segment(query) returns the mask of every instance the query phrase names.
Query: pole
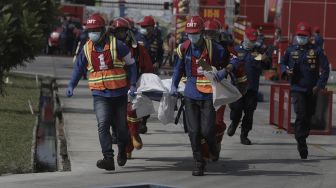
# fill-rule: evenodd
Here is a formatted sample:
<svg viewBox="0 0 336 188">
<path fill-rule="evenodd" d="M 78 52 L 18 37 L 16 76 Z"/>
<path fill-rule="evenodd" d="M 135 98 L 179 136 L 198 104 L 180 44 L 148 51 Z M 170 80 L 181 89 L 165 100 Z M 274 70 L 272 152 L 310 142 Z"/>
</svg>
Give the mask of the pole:
<svg viewBox="0 0 336 188">
<path fill-rule="evenodd" d="M 125 8 L 126 10 L 125 3 L 126 3 L 125 0 L 119 0 L 119 7 L 120 17 L 124 17 L 125 15 Z"/>
</svg>

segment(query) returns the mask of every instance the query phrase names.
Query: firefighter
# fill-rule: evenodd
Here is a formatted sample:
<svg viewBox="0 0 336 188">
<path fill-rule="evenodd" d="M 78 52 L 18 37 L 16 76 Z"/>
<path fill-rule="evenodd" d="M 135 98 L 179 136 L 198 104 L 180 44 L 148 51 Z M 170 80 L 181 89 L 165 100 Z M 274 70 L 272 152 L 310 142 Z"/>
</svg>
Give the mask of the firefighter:
<svg viewBox="0 0 336 188">
<path fill-rule="evenodd" d="M 129 48 L 123 43 L 114 37 L 107 34 L 104 19 L 98 14 L 93 14 L 88 19 L 86 23 L 86 27 L 88 31 L 89 39 L 84 46 L 76 60 L 71 78 L 66 93 L 68 97 L 72 97 L 74 89 L 77 85 L 83 72 L 87 69 L 89 73 L 88 85 L 91 90 L 93 98 L 94 108 L 98 124 L 98 134 L 103 156 L 103 159 L 97 161 L 96 167 L 107 170 L 115 170 L 114 159 L 114 151 L 112 148 L 112 143 L 110 127 L 114 125 L 118 136 L 118 149 L 117 162 L 119 166 L 124 166 L 127 160 L 126 151 L 126 147 L 129 141 L 128 129 L 126 121 L 127 103 L 127 92 L 134 97 L 136 89 L 135 85 L 137 77 L 136 72 L 136 65 L 134 60 L 131 56 Z M 127 86 L 129 81 L 130 87 Z"/>
<path fill-rule="evenodd" d="M 324 40 L 320 33 L 320 28 L 317 26 L 316 25 L 313 29 L 313 33 L 314 31 L 313 36 L 312 43 L 319 47 L 323 49 L 324 41 Z"/>
<path fill-rule="evenodd" d="M 75 63 L 75 61 L 80 52 L 87 41 L 89 37 L 88 38 L 88 33 L 86 29 L 85 23 L 83 23 L 82 29 L 81 29 L 79 37 L 79 42 L 78 40 L 76 51 L 75 49 L 75 54 L 73 59 L 73 63 Z M 85 80 L 87 80 L 87 71 L 84 71 L 83 73 L 83 77 L 81 77 Z"/>
<path fill-rule="evenodd" d="M 155 22 L 152 16 L 145 16 L 143 20 L 144 21 L 142 21 L 138 23 L 141 27 L 139 31 L 141 34 L 137 36 L 138 41 L 144 43 L 144 45 L 149 51 L 150 56 L 152 60 L 154 68 L 158 69 L 161 64 L 163 60 L 163 41 L 160 34 L 156 28 L 155 30 Z"/>
<path fill-rule="evenodd" d="M 140 43 L 144 43 L 143 44 L 148 51 L 151 58 L 153 64 L 154 70 L 157 73 L 160 66 L 163 60 L 163 41 L 159 32 L 156 32 L 155 26 L 155 22 L 152 16 L 145 16 L 142 22 L 137 23 L 142 27 L 139 29 L 140 35 L 137 35 L 137 39 Z M 141 134 L 146 134 L 147 130 L 148 129 L 146 125 L 147 121 L 150 116 L 148 115 L 143 118 L 140 124 L 140 128 L 139 130 Z"/>
<path fill-rule="evenodd" d="M 256 46 L 260 48 L 264 45 L 265 39 L 265 37 L 263 31 L 263 27 L 261 26 L 260 25 L 257 29 L 257 37 Z"/>
<path fill-rule="evenodd" d="M 220 40 L 222 44 L 223 46 L 223 44 L 229 48 L 230 50 L 231 46 L 233 49 L 234 41 L 232 35 L 229 30 L 229 26 L 226 24 L 224 24 L 221 30 L 222 30 L 220 36 Z"/>
<path fill-rule="evenodd" d="M 207 20 L 204 24 L 205 29 L 204 30 L 204 37 L 208 39 L 212 40 L 217 43 L 221 45 L 224 49 L 226 51 L 224 59 L 222 60 L 225 62 L 218 67 L 215 68 L 219 69 L 223 69 L 228 63 L 230 59 L 230 53 L 228 49 L 228 44 L 224 41 L 222 41 L 220 32 L 222 27 L 220 21 L 217 20 L 217 19 L 213 19 L 211 20 Z"/>
<path fill-rule="evenodd" d="M 295 35 L 296 44 L 290 46 L 286 49 L 285 53 L 280 62 L 281 67 L 281 71 L 284 75 L 288 76 L 291 87 L 291 94 L 293 102 L 294 110 L 296 114 L 296 118 L 294 126 L 295 136 L 297 143 L 297 148 L 300 155 L 301 159 L 306 159 L 308 155 L 308 149 L 306 140 L 309 135 L 312 117 L 315 112 L 317 98 L 317 94 L 321 89 L 325 88 L 329 75 L 329 64 L 326 56 L 321 48 L 312 44 L 309 40 L 311 36 L 311 28 L 306 22 L 300 22 L 297 26 Z"/>
<path fill-rule="evenodd" d="M 130 29 L 135 36 L 138 34 L 138 30 L 135 26 L 134 20 L 132 18 L 126 17 L 124 18 L 129 22 L 131 29 Z"/>
<path fill-rule="evenodd" d="M 225 53 L 224 49 L 219 45 L 210 40 L 204 39 L 204 23 L 201 17 L 197 16 L 193 16 L 188 19 L 185 31 L 188 35 L 188 39 L 177 47 L 177 52 L 178 56 L 172 79 L 172 84 L 170 92 L 173 96 L 177 96 L 177 88 L 184 72 L 187 78 L 186 85 L 184 92 L 186 123 L 193 153 L 193 157 L 195 162 L 194 168 L 192 172 L 192 176 L 203 176 L 206 163 L 203 157 L 201 147 L 201 137 L 205 138 L 213 161 L 217 161 L 219 158 L 219 151 L 216 144 L 215 121 L 215 112 L 212 100 L 212 88 L 211 83 L 204 75 L 204 71 L 202 67 L 199 63 L 201 61 L 210 65 L 216 66 L 221 63 Z"/>
<path fill-rule="evenodd" d="M 221 43 L 220 38 L 220 34 L 221 24 L 218 20 L 212 19 L 214 20 L 207 20 L 204 24 L 204 36 L 205 38 L 217 43 L 221 45 L 225 50 L 226 51 L 225 56 L 223 60 L 224 62 L 215 68 L 219 69 L 218 70 L 222 69 L 228 64 L 230 57 L 230 53 L 228 52 L 226 44 Z M 224 105 L 220 107 L 220 108 L 216 110 L 216 117 L 215 121 L 216 131 L 216 136 L 218 147 L 219 148 L 221 147 L 221 143 L 224 133 L 226 129 L 226 125 L 224 121 L 224 114 L 226 106 Z M 211 157 L 207 154 L 207 145 L 204 140 L 203 143 L 205 143 L 201 145 L 203 145 L 205 157 L 207 158 Z"/>
<path fill-rule="evenodd" d="M 233 70 L 233 79 L 236 86 L 242 94 L 241 98 L 235 102 L 230 104 L 230 108 L 231 110 L 230 115 L 231 123 L 227 131 L 228 136 L 233 136 L 240 122 L 243 111 L 244 114 L 241 125 L 241 133 L 240 138 L 241 144 L 248 145 L 252 144 L 247 134 L 251 131 L 253 123 L 253 115 L 255 110 L 257 106 L 257 99 L 258 95 L 259 83 L 260 76 L 262 72 L 263 62 L 261 55 L 256 47 L 257 35 L 257 31 L 252 28 L 246 28 L 244 38 L 242 44 L 235 47 L 235 51 L 237 55 L 237 58 L 233 58 L 230 63 L 229 69 Z"/>
<path fill-rule="evenodd" d="M 153 73 L 153 65 L 150 57 L 148 53 L 143 44 L 137 43 L 134 39 L 130 23 L 124 18 L 121 17 L 114 20 L 112 26 L 114 30 L 114 36 L 119 40 L 123 42 L 130 48 L 132 56 L 135 60 L 137 67 L 137 73 L 138 77 L 143 73 Z M 136 111 L 132 109 L 132 103 L 129 101 L 127 109 L 127 119 L 128 127 L 130 135 L 130 141 L 127 148 L 127 158 L 130 159 L 132 152 L 134 148 L 138 149 L 142 149 L 142 141 L 139 135 L 139 126 L 140 120 L 137 118 Z"/>
</svg>

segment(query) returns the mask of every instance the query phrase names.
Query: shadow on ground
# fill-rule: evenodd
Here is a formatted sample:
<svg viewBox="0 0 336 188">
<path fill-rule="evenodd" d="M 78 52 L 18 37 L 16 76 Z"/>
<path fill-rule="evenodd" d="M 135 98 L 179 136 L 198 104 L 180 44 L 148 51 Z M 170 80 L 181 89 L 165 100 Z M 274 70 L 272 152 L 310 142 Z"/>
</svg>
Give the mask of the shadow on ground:
<svg viewBox="0 0 336 188">
<path fill-rule="evenodd" d="M 332 158 L 328 158 L 316 160 L 307 160 L 303 161 L 298 159 L 268 159 L 246 160 L 234 160 L 226 158 L 222 158 L 217 162 L 212 162 L 207 165 L 206 170 L 206 175 L 212 175 L 216 176 L 220 175 L 243 176 L 302 176 L 321 175 L 320 173 L 304 171 L 297 171 L 293 170 L 289 171 L 283 170 L 258 170 L 249 168 L 251 165 L 260 164 L 278 164 L 289 165 L 301 163 L 318 163 L 322 160 L 335 160 Z M 144 165 L 147 162 L 161 162 L 170 165 L 160 166 L 147 166 L 139 164 L 133 166 L 127 167 L 129 166 L 123 167 L 124 171 L 112 172 L 106 172 L 106 174 L 117 173 L 147 172 L 164 171 L 191 171 L 193 167 L 193 163 L 192 159 L 187 157 L 182 158 L 164 157 L 159 158 L 134 158 L 145 160 Z"/>
</svg>

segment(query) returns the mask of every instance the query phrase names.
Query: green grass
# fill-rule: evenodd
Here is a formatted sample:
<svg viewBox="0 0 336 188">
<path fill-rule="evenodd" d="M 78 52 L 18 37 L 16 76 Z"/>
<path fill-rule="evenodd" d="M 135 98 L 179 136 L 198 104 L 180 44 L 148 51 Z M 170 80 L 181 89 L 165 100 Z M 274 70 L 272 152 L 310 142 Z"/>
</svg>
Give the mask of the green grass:
<svg viewBox="0 0 336 188">
<path fill-rule="evenodd" d="M 329 90 L 336 92 L 336 84 L 329 84 L 326 86 L 328 89 Z"/>
<path fill-rule="evenodd" d="M 9 80 L 13 84 L 7 84 L 5 88 L 6 96 L 0 96 L 0 174 L 11 173 L 24 173 L 32 171 L 31 160 L 32 137 L 33 133 L 33 128 L 36 122 L 36 114 L 38 110 L 39 91 L 39 87 L 37 86 L 34 78 L 30 78 L 18 75 L 11 74 L 9 76 Z M 34 115 L 32 115 L 27 101 L 30 100 L 34 110 Z"/>
</svg>

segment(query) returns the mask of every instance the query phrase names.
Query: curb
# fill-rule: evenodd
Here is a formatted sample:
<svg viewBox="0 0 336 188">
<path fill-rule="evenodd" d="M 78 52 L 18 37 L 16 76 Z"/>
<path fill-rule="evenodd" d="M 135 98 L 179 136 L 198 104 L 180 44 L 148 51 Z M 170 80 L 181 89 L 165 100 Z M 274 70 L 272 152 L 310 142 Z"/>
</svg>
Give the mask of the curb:
<svg viewBox="0 0 336 188">
<path fill-rule="evenodd" d="M 36 154 L 36 137 L 38 122 L 38 116 L 36 116 L 35 119 L 36 119 L 35 124 L 33 128 L 32 140 L 31 155 L 31 166 L 32 172 L 36 172 L 36 168 L 35 170 L 36 164 L 36 156 L 35 158 Z"/>
<path fill-rule="evenodd" d="M 58 171 L 71 171 L 71 166 L 68 153 L 67 150 L 67 144 L 65 132 L 64 122 L 61 105 L 60 100 L 58 96 L 58 86 L 56 82 L 55 81 L 55 86 L 53 90 L 54 94 L 54 101 L 55 107 L 54 111 L 55 117 L 56 140 L 56 144 L 57 148 L 56 147 L 57 155 L 57 167 Z"/>
</svg>

